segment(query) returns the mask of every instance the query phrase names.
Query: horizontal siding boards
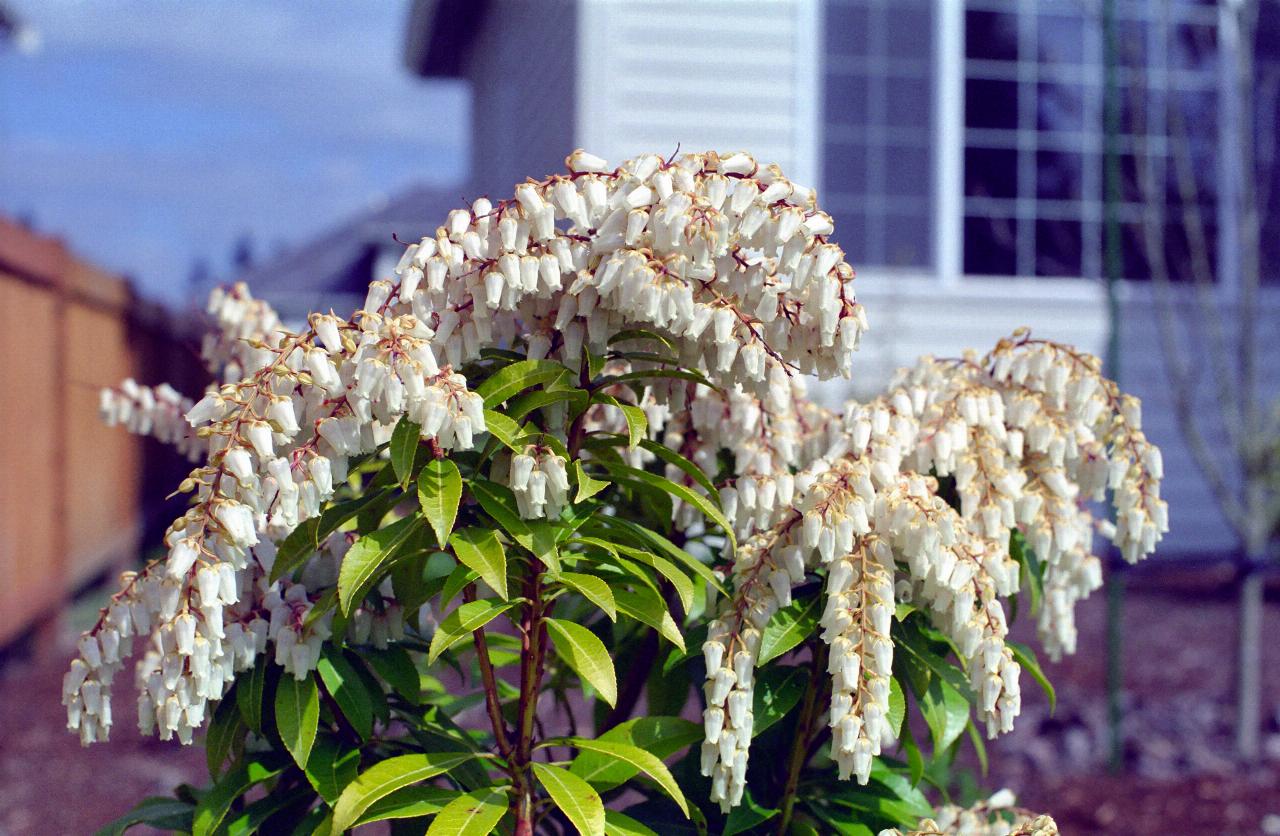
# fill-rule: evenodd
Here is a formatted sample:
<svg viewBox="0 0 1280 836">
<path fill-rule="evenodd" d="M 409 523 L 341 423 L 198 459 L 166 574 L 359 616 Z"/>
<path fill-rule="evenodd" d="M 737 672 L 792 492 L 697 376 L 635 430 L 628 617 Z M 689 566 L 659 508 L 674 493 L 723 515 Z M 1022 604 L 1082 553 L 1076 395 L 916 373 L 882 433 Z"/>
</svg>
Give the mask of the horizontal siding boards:
<svg viewBox="0 0 1280 836">
<path fill-rule="evenodd" d="M 656 0 L 628 3 L 611 0 L 586 0 L 583 5 L 583 33 L 578 71 L 583 74 L 578 119 L 579 143 L 614 163 L 647 151 L 670 155 L 678 146 L 685 151 L 749 151 L 763 163 L 776 163 L 789 173 L 805 170 L 812 160 L 801 160 L 808 130 L 801 98 L 813 92 L 798 89 L 804 63 L 814 59 L 799 52 L 803 8 L 793 0 L 749 3 L 715 0 L 693 4 Z"/>
</svg>

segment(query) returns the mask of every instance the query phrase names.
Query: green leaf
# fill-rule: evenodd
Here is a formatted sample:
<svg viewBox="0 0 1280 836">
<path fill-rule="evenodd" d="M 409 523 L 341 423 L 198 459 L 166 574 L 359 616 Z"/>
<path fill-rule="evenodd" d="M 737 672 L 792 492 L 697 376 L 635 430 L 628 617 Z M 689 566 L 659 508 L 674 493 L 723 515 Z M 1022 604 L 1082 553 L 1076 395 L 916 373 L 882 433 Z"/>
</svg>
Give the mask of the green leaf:
<svg viewBox="0 0 1280 836">
<path fill-rule="evenodd" d="M 605 836 L 659 836 L 656 832 L 634 819 L 622 813 L 612 810 L 605 810 Z"/>
<path fill-rule="evenodd" d="M 423 515 L 435 533 L 437 543 L 442 547 L 447 543 L 457 515 L 462 493 L 462 479 L 457 466 L 451 459 L 431 459 L 423 468 L 418 479 L 418 496 Z"/>
<path fill-rule="evenodd" d="M 757 737 L 788 714 L 799 703 L 807 685 L 807 672 L 796 666 L 775 665 L 757 671 L 753 700 L 753 737 Z"/>
<path fill-rule="evenodd" d="M 512 448 L 514 440 L 521 434 L 519 423 L 505 415 L 487 408 L 484 412 L 486 427 L 489 433 L 506 447 Z"/>
<path fill-rule="evenodd" d="M 557 362 L 546 360 L 524 360 L 509 365 L 493 374 L 473 390 L 484 399 L 485 406 L 491 409 L 496 407 L 524 389 L 545 383 L 570 374 L 569 369 Z"/>
<path fill-rule="evenodd" d="M 983 776 L 986 776 L 989 770 L 988 756 L 985 744 L 977 727 L 970 719 L 966 727 L 967 732 L 974 749 L 979 762 L 980 771 Z"/>
<path fill-rule="evenodd" d="M 556 577 L 557 581 L 578 592 L 602 610 L 611 620 L 616 621 L 617 611 L 615 599 L 612 591 L 607 583 L 596 576 L 573 572 L 562 572 Z"/>
<path fill-rule="evenodd" d="M 634 560 L 655 569 L 672 584 L 681 602 L 682 607 L 686 613 L 692 608 L 694 594 L 693 583 L 675 564 L 650 552 L 617 544 L 617 550 Z"/>
<path fill-rule="evenodd" d="M 546 522 L 521 520 L 516 508 L 514 495 L 508 487 L 486 480 L 476 479 L 469 482 L 471 492 L 484 511 L 498 523 L 500 527 L 518 543 L 539 558 L 554 572 L 560 571 L 560 564 L 556 549 L 556 530 Z"/>
<path fill-rule="evenodd" d="M 550 638 L 559 656 L 611 706 L 615 705 L 617 698 L 617 682 L 612 660 L 604 643 L 588 629 L 574 622 L 548 618 L 543 620 L 548 628 Z"/>
<path fill-rule="evenodd" d="M 275 777 L 284 770 L 283 763 L 266 758 L 247 762 L 231 769 L 207 792 L 201 796 L 195 810 L 192 826 L 192 836 L 209 836 L 215 832 L 226 816 L 233 802 L 255 785 Z"/>
<path fill-rule="evenodd" d="M 475 757 L 474 753 L 464 752 L 420 753 L 397 756 L 377 763 L 362 773 L 344 789 L 334 806 L 332 833 L 340 833 L 348 829 L 370 806 L 399 789 L 438 776 Z"/>
<path fill-rule="evenodd" d="M 902 729 L 901 744 L 906 756 L 911 783 L 913 787 L 919 784 L 924 774 L 925 766 L 924 759 L 918 744 L 915 739 L 909 723 L 904 723 Z"/>
<path fill-rule="evenodd" d="M 639 587 L 635 590 L 615 590 L 614 594 L 618 610 L 622 614 L 656 629 L 665 638 L 681 649 L 686 647 L 678 626 L 668 611 L 666 604 L 656 592 L 646 587 Z"/>
<path fill-rule="evenodd" d="M 508 600 L 507 569 L 507 560 L 505 551 L 492 530 L 470 527 L 455 532 L 449 541 L 459 562 L 475 571 L 482 580 L 503 600 Z"/>
<path fill-rule="evenodd" d="M 610 482 L 593 478 L 586 473 L 581 461 L 574 460 L 574 473 L 577 484 L 577 491 L 574 499 L 575 503 L 583 502 L 608 487 Z"/>
<path fill-rule="evenodd" d="M 628 449 L 635 449 L 645 437 L 648 429 L 648 422 L 646 414 L 640 407 L 622 402 L 612 396 L 600 394 L 596 396 L 596 400 L 619 409 L 622 413 L 626 422 L 628 430 Z"/>
<path fill-rule="evenodd" d="M 1056 709 L 1056 691 L 1041 668 L 1035 651 L 1030 647 L 1024 644 L 1006 640 L 1006 645 L 1010 650 L 1015 660 L 1024 669 L 1031 674 L 1044 691 L 1049 700 L 1050 714 L 1052 715 Z"/>
<path fill-rule="evenodd" d="M 900 736 L 906 713 L 906 700 L 901 685 L 896 678 L 891 677 L 886 716 L 895 737 Z"/>
<path fill-rule="evenodd" d="M 262 720 L 264 691 L 267 674 L 267 661 L 266 654 L 258 654 L 253 668 L 240 676 L 237 681 L 235 697 L 237 706 L 243 719 L 250 729 L 259 734 L 262 734 Z"/>
<path fill-rule="evenodd" d="M 189 803 L 173 798 L 156 796 L 145 798 L 123 815 L 96 831 L 95 836 L 121 836 L 135 825 L 142 824 L 161 830 L 186 831 L 191 829 L 195 807 Z"/>
<path fill-rule="evenodd" d="M 622 476 L 665 492 L 693 506 L 723 530 L 729 542 L 731 551 L 736 550 L 736 540 L 732 526 L 720 508 L 706 497 L 683 485 L 657 475 L 625 465 L 604 461 L 604 466 L 616 477 Z"/>
<path fill-rule="evenodd" d="M 649 440 L 645 440 L 640 443 L 641 447 L 683 471 L 703 488 L 718 506 L 720 502 L 719 492 L 701 468 L 683 456 L 657 442 Z"/>
<path fill-rule="evenodd" d="M 286 748 L 299 766 L 306 766 L 317 732 L 319 717 L 319 692 L 315 680 L 309 676 L 301 681 L 287 674 L 280 678 L 275 697 L 275 709 L 277 729 Z"/>
<path fill-rule="evenodd" d="M 353 606 L 361 601 L 373 585 L 375 580 L 396 555 L 399 550 L 421 527 L 423 521 L 421 516 L 411 515 L 361 537 L 351 546 L 342 561 L 337 585 L 342 613 L 349 615 Z"/>
<path fill-rule="evenodd" d="M 786 653 L 810 637 L 815 633 L 820 613 L 819 596 L 814 595 L 804 598 L 794 599 L 788 606 L 777 611 L 767 623 L 761 636 L 757 666 L 761 666 Z"/>
<path fill-rule="evenodd" d="M 707 566 L 660 534 L 622 517 L 603 517 L 595 520 L 602 525 L 617 530 L 642 545 L 664 554 L 678 563 L 684 565 L 705 581 L 720 594 L 728 594 L 723 586 Z"/>
<path fill-rule="evenodd" d="M 607 345 L 611 346 L 617 343 L 632 340 L 648 340 L 658 342 L 675 354 L 677 350 L 674 344 L 669 338 L 650 330 L 638 329 L 625 329 L 614 334 L 607 340 Z"/>
<path fill-rule="evenodd" d="M 460 592 L 479 577 L 475 571 L 464 565 L 458 564 L 450 574 L 441 588 L 440 609 L 447 607 Z"/>
<path fill-rule="evenodd" d="M 605 832 L 605 813 L 603 804 L 598 794 L 585 780 L 565 769 L 534 761 L 532 768 L 537 778 L 558 808 L 562 811 L 582 836 L 602 836 Z"/>
<path fill-rule="evenodd" d="M 569 401 L 568 410 L 571 415 L 581 412 L 588 402 L 588 393 L 582 389 L 569 388 L 567 389 L 539 390 L 528 393 L 512 401 L 505 410 L 507 415 L 515 421 L 520 421 L 533 411 L 561 401 Z"/>
<path fill-rule="evenodd" d="M 309 782 L 319 795 L 329 804 L 333 804 L 344 789 L 357 775 L 361 752 L 356 748 L 345 748 L 335 737 L 328 735 L 321 735 L 317 737 L 304 771 Z"/>
<path fill-rule="evenodd" d="M 383 650 L 374 649 L 361 651 L 365 658 L 381 678 L 389 684 L 396 693 L 411 703 L 417 704 L 421 697 L 421 681 L 414 660 L 404 648 L 393 645 Z"/>
<path fill-rule="evenodd" d="M 396 422 L 389 445 L 391 463 L 401 488 L 407 487 L 412 477 L 413 466 L 421 435 L 421 426 L 403 416 Z"/>
<path fill-rule="evenodd" d="M 689 816 L 688 804 L 675 779 L 666 765 L 656 756 L 638 747 L 615 740 L 595 740 L 580 738 L 569 738 L 570 744 L 582 750 L 596 752 L 611 758 L 629 763 L 652 778 L 677 805 L 685 815 Z"/>
<path fill-rule="evenodd" d="M 206 759 L 211 777 L 215 779 L 220 775 L 223 766 L 237 747 L 243 748 L 243 741 L 249 730 L 248 726 L 240 715 L 233 699 L 224 698 L 218 704 L 207 729 L 205 736 Z"/>
<path fill-rule="evenodd" d="M 356 822 L 356 826 L 384 820 L 411 818 L 433 815 L 440 812 L 448 803 L 461 795 L 460 791 L 433 786 L 408 786 L 395 791 L 371 805 Z"/>
<path fill-rule="evenodd" d="M 703 731 L 701 726 L 679 717 L 663 716 L 631 718 L 597 737 L 597 742 L 618 742 L 638 748 L 660 758 L 665 758 L 702 739 Z M 639 771 L 637 767 L 593 751 L 583 751 L 572 762 L 570 770 L 602 791 L 610 790 L 628 781 Z"/>
<path fill-rule="evenodd" d="M 943 750 L 950 746 L 964 731 L 969 719 L 970 706 L 964 695 L 942 678 L 936 676 L 931 678 L 927 689 L 924 694 L 918 696 L 918 703 L 929 727 L 936 751 Z"/>
<path fill-rule="evenodd" d="M 317 671 L 327 691 L 338 705 L 343 715 L 362 740 L 368 740 L 372 733 L 373 725 L 373 704 L 362 680 L 356 670 L 340 649 L 330 644 L 325 644 L 317 667 Z"/>
<path fill-rule="evenodd" d="M 443 808 L 436 816 L 427 831 L 427 836 L 487 836 L 507 811 L 509 807 L 506 788 L 490 787 L 459 796 Z"/>
<path fill-rule="evenodd" d="M 229 817 L 218 830 L 219 836 L 250 836 L 259 832 L 271 819 L 290 807 L 298 805 L 312 797 L 312 793 L 307 788 L 300 786 L 292 791 L 274 791 L 242 808 Z"/>
<path fill-rule="evenodd" d="M 463 604 L 451 612 L 443 619 L 432 637 L 428 653 L 428 663 L 434 663 L 439 655 L 462 639 L 510 609 L 514 604 L 485 599 Z"/>
<path fill-rule="evenodd" d="M 304 521 L 281 543 L 271 569 L 270 580 L 274 581 L 292 572 L 314 554 L 322 541 L 348 521 L 358 515 L 361 511 L 386 497 L 388 492 L 384 489 L 369 489 L 366 493 L 350 500 L 332 505 L 319 516 Z"/>
<path fill-rule="evenodd" d="M 736 836 L 743 833 L 751 832 L 760 825 L 774 818 L 780 812 L 778 809 L 766 808 L 757 803 L 748 789 L 744 794 L 741 804 L 733 808 L 727 818 L 722 836 Z"/>
</svg>

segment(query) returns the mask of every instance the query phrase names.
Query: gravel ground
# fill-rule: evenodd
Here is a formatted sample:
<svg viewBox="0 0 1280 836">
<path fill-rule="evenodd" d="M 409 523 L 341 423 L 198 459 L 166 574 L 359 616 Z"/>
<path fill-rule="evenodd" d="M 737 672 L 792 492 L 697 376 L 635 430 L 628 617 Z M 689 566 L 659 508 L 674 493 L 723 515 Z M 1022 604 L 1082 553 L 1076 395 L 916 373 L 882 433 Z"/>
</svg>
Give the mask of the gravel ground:
<svg viewBox="0 0 1280 836">
<path fill-rule="evenodd" d="M 1125 602 L 1125 772 L 1113 776 L 1106 771 L 1107 731 L 1105 703 L 1104 602 L 1102 595 L 1080 606 L 1080 654 L 1044 668 L 1058 688 L 1059 706 L 1053 717 L 1034 682 L 1025 683 L 1026 705 L 1015 732 L 989 745 L 992 770 L 984 784 L 1011 787 L 1025 806 L 1053 813 L 1066 834 L 1280 834 L 1280 640 L 1280 603 L 1270 602 L 1264 627 L 1267 722 L 1265 763 L 1245 771 L 1230 759 L 1233 608 L 1230 599 L 1214 585 L 1215 577 L 1199 574 L 1131 590 Z M 61 670 L 72 650 L 72 627 L 55 650 L 31 659 L 13 650 L 0 659 L 0 836 L 89 834 L 146 795 L 164 793 L 181 781 L 203 782 L 206 775 L 201 751 L 141 738 L 132 724 L 130 677 L 121 675 L 116 698 L 118 721 L 112 741 L 83 750 L 66 730 L 59 700 Z M 1029 640 L 1030 620 L 1024 617 L 1014 627 L 1019 639 Z"/>
</svg>

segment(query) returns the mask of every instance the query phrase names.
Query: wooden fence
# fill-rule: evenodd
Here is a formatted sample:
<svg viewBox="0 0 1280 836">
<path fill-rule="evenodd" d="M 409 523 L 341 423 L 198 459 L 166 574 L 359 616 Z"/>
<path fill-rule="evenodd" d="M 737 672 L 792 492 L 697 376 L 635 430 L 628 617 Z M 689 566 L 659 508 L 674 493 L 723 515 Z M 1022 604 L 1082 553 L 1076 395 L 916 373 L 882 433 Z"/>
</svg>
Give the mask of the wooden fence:
<svg viewBox="0 0 1280 836">
<path fill-rule="evenodd" d="M 98 417 L 98 390 L 130 376 L 149 385 L 168 380 L 186 391 L 199 390 L 200 366 L 174 319 L 157 305 L 138 301 L 127 281 L 95 268 L 71 254 L 64 245 L 0 218 L 0 473 L 0 648 L 58 611 L 74 592 L 109 569 L 127 567 L 136 557 L 142 536 L 185 467 L 176 455 L 156 444 L 102 425 Z"/>
</svg>

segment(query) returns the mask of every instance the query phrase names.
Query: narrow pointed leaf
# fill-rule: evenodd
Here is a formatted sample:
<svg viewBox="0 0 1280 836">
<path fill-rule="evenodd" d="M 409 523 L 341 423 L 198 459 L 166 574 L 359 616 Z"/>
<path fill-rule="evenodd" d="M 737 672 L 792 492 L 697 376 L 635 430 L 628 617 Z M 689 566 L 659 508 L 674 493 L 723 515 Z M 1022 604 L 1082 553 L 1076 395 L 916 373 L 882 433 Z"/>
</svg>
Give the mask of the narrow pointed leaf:
<svg viewBox="0 0 1280 836">
<path fill-rule="evenodd" d="M 275 713 L 278 732 L 286 748 L 299 766 L 305 767 L 316 737 L 319 718 L 319 691 L 314 679 L 309 676 L 301 681 L 286 673 L 281 677 L 277 687 L 275 701 Z"/>
<path fill-rule="evenodd" d="M 438 776 L 473 758 L 475 754 L 464 752 L 421 753 L 398 756 L 379 762 L 363 772 L 343 790 L 333 810 L 332 833 L 340 833 L 346 830 L 374 803 L 401 788 Z"/>
<path fill-rule="evenodd" d="M 474 527 L 460 530 L 453 534 L 449 541 L 459 562 L 475 571 L 486 584 L 504 600 L 508 599 L 507 568 L 507 560 L 505 552 L 493 531 Z"/>
<path fill-rule="evenodd" d="M 428 654 L 428 663 L 434 663 L 441 653 L 512 607 L 513 603 L 504 603 L 487 599 L 462 604 L 443 619 L 432 637 Z"/>
<path fill-rule="evenodd" d="M 648 427 L 647 416 L 640 407 L 622 402 L 611 396 L 601 395 L 596 398 L 601 402 L 613 406 L 622 412 L 628 428 L 628 449 L 635 449 L 645 438 Z"/>
<path fill-rule="evenodd" d="M 574 465 L 575 478 L 578 488 L 574 499 L 574 503 L 583 502 L 608 487 L 611 483 L 607 481 L 595 479 L 586 473 L 581 462 L 575 460 Z"/>
<path fill-rule="evenodd" d="M 818 595 L 804 599 L 796 599 L 788 606 L 777 611 L 767 624 L 761 636 L 757 666 L 761 666 L 791 650 L 815 633 L 819 616 Z"/>
<path fill-rule="evenodd" d="M 420 440 L 421 426 L 403 416 L 396 423 L 389 445 L 389 452 L 392 466 L 401 488 L 407 487 L 411 479 L 415 456 Z"/>
<path fill-rule="evenodd" d="M 332 645 L 325 645 L 316 669 L 327 691 L 337 704 L 343 715 L 363 741 L 372 735 L 374 708 L 366 688 L 355 668 L 340 649 Z"/>
<path fill-rule="evenodd" d="M 665 603 L 657 593 L 646 587 L 640 587 L 635 590 L 615 590 L 615 599 L 619 612 L 658 630 L 660 634 L 682 650 L 685 648 L 684 640 Z"/>
<path fill-rule="evenodd" d="M 450 802 L 437 814 L 427 831 L 427 836 L 487 836 L 507 811 L 509 804 L 505 788 L 489 787 L 464 794 Z"/>
<path fill-rule="evenodd" d="M 1015 659 L 1024 669 L 1028 671 L 1045 692 L 1049 700 L 1050 715 L 1056 710 L 1056 694 L 1055 689 L 1042 670 L 1034 650 L 1026 645 L 1011 641 L 1006 641 L 1006 646 L 1008 646 Z"/>
<path fill-rule="evenodd" d="M 558 582 L 562 583 L 578 592 L 601 609 L 612 620 L 616 621 L 617 611 L 614 595 L 608 584 L 602 579 L 595 576 L 572 572 L 562 572 L 555 578 Z"/>
<path fill-rule="evenodd" d="M 486 480 L 478 479 L 469 482 L 471 493 L 487 514 L 492 517 L 512 539 L 541 559 L 553 573 L 561 568 L 556 548 L 556 531 L 549 523 L 542 521 L 528 521 L 521 519 L 516 509 L 514 495 L 508 487 Z"/>
<path fill-rule="evenodd" d="M 649 716 L 625 721 L 597 738 L 597 742 L 617 742 L 641 749 L 661 759 L 674 754 L 703 738 L 702 726 L 679 717 L 665 716 Z M 570 770 L 603 792 L 616 788 L 632 778 L 639 771 L 638 767 L 592 751 L 583 751 L 572 762 Z"/>
<path fill-rule="evenodd" d="M 437 543 L 442 546 L 447 543 L 456 518 L 461 498 L 463 485 L 461 476 L 456 464 L 448 459 L 432 459 L 423 467 L 418 479 L 418 496 L 423 515 L 434 531 Z"/>
<path fill-rule="evenodd" d="M 492 409 L 526 388 L 550 382 L 556 378 L 570 374 L 568 368 L 556 362 L 548 360 L 525 360 L 511 364 L 501 369 L 482 382 L 474 391 L 484 399 L 485 406 Z"/>
<path fill-rule="evenodd" d="M 545 620 L 551 640 L 559 656 L 584 680 L 590 684 L 609 705 L 615 705 L 617 698 L 617 685 L 613 662 L 604 643 L 588 629 L 573 622 L 549 618 Z"/>
<path fill-rule="evenodd" d="M 624 761 L 634 766 L 654 780 L 677 805 L 688 818 L 689 815 L 688 804 L 675 779 L 666 765 L 656 756 L 636 746 L 617 741 L 596 740 L 580 738 L 570 738 L 571 744 L 579 749 L 596 752 L 618 760 Z"/>
<path fill-rule="evenodd" d="M 334 736 L 322 735 L 316 740 L 304 771 L 309 782 L 325 801 L 330 804 L 335 802 L 343 790 L 357 776 L 360 758 L 359 749 L 344 747 Z"/>
<path fill-rule="evenodd" d="M 598 794 L 585 780 L 562 768 L 536 762 L 531 765 L 535 775 L 555 804 L 566 816 L 582 836 L 602 836 L 605 832 L 605 813 L 603 804 Z"/>
<path fill-rule="evenodd" d="M 655 831 L 631 817 L 613 810 L 605 810 L 605 836 L 659 836 Z"/>
<path fill-rule="evenodd" d="M 736 542 L 733 527 L 719 506 L 706 497 L 686 486 L 649 472 L 628 466 L 604 461 L 604 465 L 615 477 L 622 476 L 663 491 L 693 506 L 722 529 L 730 543 L 731 549 L 736 549 Z"/>
<path fill-rule="evenodd" d="M 364 535 L 354 543 L 343 558 L 338 579 L 338 596 L 343 614 L 349 614 L 354 605 L 360 602 L 383 570 L 387 569 L 399 550 L 418 530 L 423 522 L 421 516 L 413 515 L 397 521 L 387 526 Z"/>
</svg>

